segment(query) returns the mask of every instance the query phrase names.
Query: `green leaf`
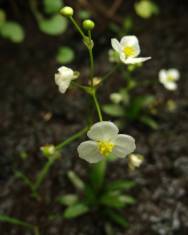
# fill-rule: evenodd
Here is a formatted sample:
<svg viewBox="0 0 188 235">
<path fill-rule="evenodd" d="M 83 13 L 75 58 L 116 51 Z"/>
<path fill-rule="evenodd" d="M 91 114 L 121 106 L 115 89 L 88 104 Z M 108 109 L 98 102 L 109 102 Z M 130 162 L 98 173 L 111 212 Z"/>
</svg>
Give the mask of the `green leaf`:
<svg viewBox="0 0 188 235">
<path fill-rule="evenodd" d="M 88 205 L 95 205 L 97 200 L 97 195 L 95 190 L 91 185 L 89 182 L 88 185 L 87 183 L 84 191 L 84 202 Z"/>
<path fill-rule="evenodd" d="M 94 190 L 98 191 L 102 186 L 104 181 L 106 170 L 106 161 L 104 161 L 106 160 L 102 161 L 96 164 L 92 164 L 89 175 L 90 175 L 90 180 L 91 184 L 94 189 Z"/>
<path fill-rule="evenodd" d="M 4 10 L 2 9 L 0 9 L 0 28 L 6 21 L 6 14 Z"/>
<path fill-rule="evenodd" d="M 45 0 L 43 1 L 44 7 L 45 12 L 50 14 L 53 13 L 57 13 L 63 5 L 62 2 L 62 0 Z"/>
<path fill-rule="evenodd" d="M 125 111 L 124 111 L 123 107 L 119 106 L 121 105 L 113 104 L 106 104 L 108 105 L 103 105 L 103 106 L 102 108 L 105 113 L 111 116 L 116 117 L 123 117 L 125 115 Z"/>
<path fill-rule="evenodd" d="M 21 25 L 15 22 L 7 21 L 9 22 L 5 22 L 2 26 L 0 32 L 2 36 L 10 40 L 15 43 L 19 43 L 23 41 L 25 36 L 24 33 L 23 29 Z"/>
<path fill-rule="evenodd" d="M 113 210 L 109 210 L 109 208 L 106 212 L 107 216 L 114 222 L 119 225 L 125 228 L 127 228 L 128 224 L 127 220 L 119 213 L 118 213 Z"/>
<path fill-rule="evenodd" d="M 103 195 L 100 200 L 100 203 L 103 205 L 114 208 L 122 208 L 126 206 L 128 204 L 134 204 L 135 202 L 135 200 L 131 197 L 126 195 L 126 196 L 119 193 L 119 191 L 115 191 L 111 192 L 108 192 Z"/>
<path fill-rule="evenodd" d="M 148 116 L 142 116 L 141 119 L 142 122 L 146 125 L 150 127 L 155 130 L 157 130 L 159 127 L 158 123 L 152 118 Z"/>
<path fill-rule="evenodd" d="M 135 5 L 135 10 L 138 16 L 139 16 L 146 19 L 150 18 L 153 15 L 157 15 L 159 13 L 159 9 L 157 5 L 153 2 L 149 0 L 142 0 L 138 2 Z"/>
<path fill-rule="evenodd" d="M 107 184 L 106 189 L 108 191 L 114 191 L 119 190 L 117 191 L 121 190 L 120 191 L 124 190 L 128 190 L 134 187 L 135 187 L 135 182 L 131 180 L 117 180 L 115 181 L 114 181 L 110 183 Z"/>
<path fill-rule="evenodd" d="M 155 97 L 151 95 L 146 95 L 148 96 L 143 96 L 142 99 L 142 103 L 143 107 L 147 107 L 151 105 L 155 102 L 156 98 Z"/>
<path fill-rule="evenodd" d="M 132 30 L 133 26 L 133 19 L 129 16 L 125 18 L 123 22 L 123 27 L 125 31 L 126 32 L 130 32 Z"/>
<path fill-rule="evenodd" d="M 85 187 L 85 184 L 75 172 L 71 171 L 68 172 L 68 177 L 71 182 L 75 187 L 76 188 L 81 191 L 84 191 Z"/>
<path fill-rule="evenodd" d="M 66 194 L 68 195 L 61 196 L 57 198 L 57 200 L 60 204 L 68 206 L 71 206 L 78 202 L 78 196 L 74 194 Z"/>
<path fill-rule="evenodd" d="M 64 217 L 67 219 L 69 219 L 77 217 L 82 215 L 88 212 L 89 210 L 89 209 L 86 205 L 82 203 L 79 203 L 68 207 L 64 212 Z"/>
<path fill-rule="evenodd" d="M 67 19 L 63 17 L 60 15 L 55 15 L 53 16 L 49 19 L 44 19 L 40 21 L 39 22 L 39 26 L 42 32 L 46 33 L 50 35 L 57 35 L 61 34 L 65 32 L 67 28 Z"/>
<path fill-rule="evenodd" d="M 32 229 L 33 229 L 33 226 L 23 221 L 13 217 L 2 214 L 0 214 L 0 221 L 2 222 L 6 222 L 12 224 L 21 226 L 26 227 Z"/>
<path fill-rule="evenodd" d="M 58 50 L 57 56 L 56 57 L 56 61 L 57 59 L 58 63 L 65 64 L 69 63 L 73 61 L 75 56 L 74 51 L 69 47 L 60 47 Z"/>
<path fill-rule="evenodd" d="M 79 18 L 83 20 L 86 19 L 90 18 L 91 15 L 89 11 L 84 10 L 80 10 L 78 13 Z"/>
</svg>

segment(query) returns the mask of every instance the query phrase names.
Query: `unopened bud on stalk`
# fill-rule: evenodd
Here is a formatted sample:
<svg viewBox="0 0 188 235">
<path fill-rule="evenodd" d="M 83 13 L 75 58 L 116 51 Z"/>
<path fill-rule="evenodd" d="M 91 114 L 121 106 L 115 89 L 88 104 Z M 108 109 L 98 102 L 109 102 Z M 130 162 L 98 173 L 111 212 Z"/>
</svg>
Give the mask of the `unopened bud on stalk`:
<svg viewBox="0 0 188 235">
<path fill-rule="evenodd" d="M 44 155 L 44 156 L 49 157 L 53 155 L 54 155 L 56 150 L 54 145 L 46 145 L 44 146 L 43 146 L 40 148 L 42 152 Z"/>
<path fill-rule="evenodd" d="M 83 23 L 83 28 L 87 30 L 91 30 L 95 27 L 95 23 L 91 20 L 87 19 L 88 20 L 84 20 Z"/>
<path fill-rule="evenodd" d="M 135 170 L 135 168 L 141 167 L 139 166 L 143 163 L 144 159 L 144 156 L 140 154 L 132 154 L 128 156 L 128 166 L 130 170 Z"/>
<path fill-rule="evenodd" d="M 64 16 L 68 17 L 73 16 L 74 12 L 73 8 L 68 6 L 63 7 L 60 11 L 60 15 L 61 14 Z"/>
</svg>

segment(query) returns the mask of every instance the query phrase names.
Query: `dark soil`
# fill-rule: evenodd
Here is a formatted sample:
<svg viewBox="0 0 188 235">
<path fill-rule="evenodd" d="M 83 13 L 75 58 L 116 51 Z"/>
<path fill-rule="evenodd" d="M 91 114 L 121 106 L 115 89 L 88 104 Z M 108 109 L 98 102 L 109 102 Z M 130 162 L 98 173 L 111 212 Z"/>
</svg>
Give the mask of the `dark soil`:
<svg viewBox="0 0 188 235">
<path fill-rule="evenodd" d="M 58 66 L 55 60 L 55 56 L 57 49 L 61 44 L 73 46 L 78 53 L 74 66 L 83 73 L 83 80 L 86 74 L 87 56 L 84 48 L 78 42 L 80 37 L 71 30 L 64 36 L 55 38 L 46 36 L 38 31 L 32 18 L 28 15 L 24 21 L 27 32 L 25 43 L 18 45 L 12 44 L 0 38 L 1 55 L 0 60 L 1 67 L 0 94 L 0 134 L 1 138 L 0 145 L 0 212 L 19 218 L 30 223 L 39 225 L 42 235 L 104 235 L 104 219 L 99 215 L 94 213 L 69 221 L 60 219 L 53 221 L 47 220 L 50 214 L 63 213 L 63 208 L 57 204 L 55 200 L 57 196 L 72 190 L 66 176 L 67 170 L 74 169 L 81 177 L 86 177 L 86 172 L 88 168 L 88 164 L 78 159 L 76 151 L 77 144 L 81 141 L 76 141 L 64 150 L 61 158 L 52 168 L 40 191 L 41 200 L 37 201 L 32 198 L 28 189 L 22 182 L 15 177 L 15 169 L 25 172 L 32 180 L 46 161 L 41 155 L 39 150 L 40 146 L 50 143 L 58 143 L 84 126 L 86 97 L 78 91 L 73 90 L 64 95 L 59 93 L 53 79 L 54 73 Z M 145 64 L 138 72 L 138 78 L 157 81 L 154 86 L 149 85 L 140 89 L 143 94 L 152 93 L 163 100 L 172 99 L 177 102 L 177 109 L 173 113 L 167 112 L 164 107 L 158 114 L 159 128 L 156 132 L 135 122 L 127 127 L 125 131 L 135 137 L 137 145 L 137 151 L 145 155 L 145 163 L 141 168 L 133 173 L 128 172 L 126 160 L 119 160 L 110 165 L 107 173 L 108 179 L 130 178 L 137 182 L 137 186 L 132 193 L 137 200 L 137 204 L 128 208 L 124 212 L 130 226 L 125 230 L 114 225 L 115 235 L 188 235 L 188 149 L 187 145 L 188 135 L 188 105 L 187 101 L 188 95 L 187 91 L 188 85 L 186 60 L 188 56 L 187 41 L 188 37 L 187 26 L 187 13 L 188 7 L 186 1 L 158 1 L 161 10 L 160 15 L 147 21 L 141 19 L 134 15 L 135 28 L 134 32 L 140 39 L 144 55 L 150 55 L 153 59 Z M 178 91 L 173 93 L 167 91 L 157 82 L 159 69 L 170 67 L 176 67 L 182 72 Z M 97 34 L 96 49 L 95 53 L 98 60 L 97 72 L 101 74 L 108 68 L 107 59 L 107 50 L 110 46 L 110 35 L 105 31 Z M 0 235 L 30 235 L 30 231 L 8 224 L 0 223 Z M 108 101 L 108 94 L 121 84 L 118 73 L 107 86 L 106 94 L 101 97 L 104 101 Z M 23 161 L 19 156 L 27 153 L 28 159 Z"/>
</svg>

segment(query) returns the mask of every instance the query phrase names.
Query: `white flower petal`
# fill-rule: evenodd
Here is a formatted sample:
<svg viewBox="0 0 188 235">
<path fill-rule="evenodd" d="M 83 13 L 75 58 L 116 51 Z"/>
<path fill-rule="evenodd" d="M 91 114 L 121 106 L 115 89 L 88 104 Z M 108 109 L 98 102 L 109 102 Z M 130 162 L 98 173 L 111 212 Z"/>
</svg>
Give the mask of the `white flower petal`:
<svg viewBox="0 0 188 235">
<path fill-rule="evenodd" d="M 63 66 L 59 68 L 58 71 L 62 76 L 63 78 L 67 78 L 72 79 L 74 76 L 74 71 L 71 69 L 67 67 Z"/>
<path fill-rule="evenodd" d="M 126 60 L 127 60 L 124 53 L 120 53 L 120 60 L 124 63 L 126 64 Z"/>
<path fill-rule="evenodd" d="M 139 55 L 140 53 L 140 48 L 139 43 L 137 37 L 133 35 L 134 36 L 125 36 L 122 38 L 120 43 L 123 48 L 130 47 L 134 49 L 134 55 L 130 56 L 130 58 L 133 58 Z"/>
<path fill-rule="evenodd" d="M 173 79 L 174 77 L 174 81 L 175 81 L 179 80 L 180 76 L 180 74 L 178 70 L 176 69 L 172 69 L 174 68 L 168 70 L 168 76 L 172 77 Z"/>
<path fill-rule="evenodd" d="M 131 58 L 125 59 L 127 60 L 123 63 L 128 64 L 132 64 L 141 63 L 150 59 L 152 58 L 150 57 L 142 57 L 144 58 L 140 57 L 138 58 Z"/>
<path fill-rule="evenodd" d="M 69 88 L 71 80 L 70 82 L 70 80 L 66 80 L 62 82 L 59 84 L 59 89 L 60 93 L 65 93 L 68 88 Z"/>
<path fill-rule="evenodd" d="M 78 149 L 78 153 L 80 158 L 85 160 L 90 163 L 96 163 L 102 160 L 104 160 L 104 157 L 101 155 L 100 155 L 97 144 L 95 141 L 86 141 L 84 142 L 83 142 L 79 145 L 77 151 Z"/>
<path fill-rule="evenodd" d="M 165 88 L 169 90 L 176 90 L 177 88 L 177 84 L 174 82 L 168 82 L 164 83 Z"/>
<path fill-rule="evenodd" d="M 161 83 L 165 83 L 167 80 L 167 71 L 163 69 L 159 71 L 159 80 Z"/>
<path fill-rule="evenodd" d="M 136 147 L 134 138 L 128 135 L 120 134 L 116 139 L 114 143 L 115 143 L 115 146 L 112 151 L 112 155 L 114 155 L 116 157 L 122 158 L 126 157 L 126 156 L 134 151 Z"/>
<path fill-rule="evenodd" d="M 138 41 L 137 37 L 133 35 L 129 35 L 131 36 L 125 36 L 121 39 L 120 44 L 123 46 L 127 45 L 132 46 L 138 44 L 139 44 Z"/>
<path fill-rule="evenodd" d="M 62 76 L 58 73 L 56 73 L 55 76 L 55 81 L 56 85 L 60 85 L 58 84 L 60 83 L 62 79 L 61 80 Z"/>
<path fill-rule="evenodd" d="M 114 50 L 118 52 L 122 51 L 121 50 L 121 46 L 118 40 L 114 38 L 112 39 L 111 40 L 111 44 Z"/>
<path fill-rule="evenodd" d="M 115 124 L 109 121 L 103 121 L 95 124 L 91 127 L 87 134 L 89 138 L 93 140 L 100 141 L 104 140 L 108 141 L 112 140 L 112 141 L 117 137 L 119 130 Z"/>
</svg>

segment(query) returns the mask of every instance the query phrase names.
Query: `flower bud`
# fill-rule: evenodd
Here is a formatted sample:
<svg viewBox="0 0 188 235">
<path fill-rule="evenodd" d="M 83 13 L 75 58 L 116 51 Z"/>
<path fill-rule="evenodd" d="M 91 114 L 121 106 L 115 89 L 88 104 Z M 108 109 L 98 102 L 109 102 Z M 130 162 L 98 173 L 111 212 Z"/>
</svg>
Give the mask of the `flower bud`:
<svg viewBox="0 0 188 235">
<path fill-rule="evenodd" d="M 95 27 L 95 23 L 91 20 L 87 19 L 88 20 L 84 20 L 83 23 L 83 28 L 87 30 L 91 30 Z"/>
<path fill-rule="evenodd" d="M 144 161 L 144 157 L 142 155 L 138 154 L 132 154 L 128 156 L 128 166 L 130 170 L 134 170 L 136 168 L 140 167 L 140 166 L 143 162 Z"/>
<path fill-rule="evenodd" d="M 68 17 L 73 16 L 74 12 L 73 8 L 68 6 L 63 7 L 60 11 L 60 15 L 61 14 L 64 16 Z"/>
<path fill-rule="evenodd" d="M 55 154 L 56 150 L 54 145 L 47 145 L 43 146 L 40 148 L 44 156 L 49 157 Z"/>
</svg>

